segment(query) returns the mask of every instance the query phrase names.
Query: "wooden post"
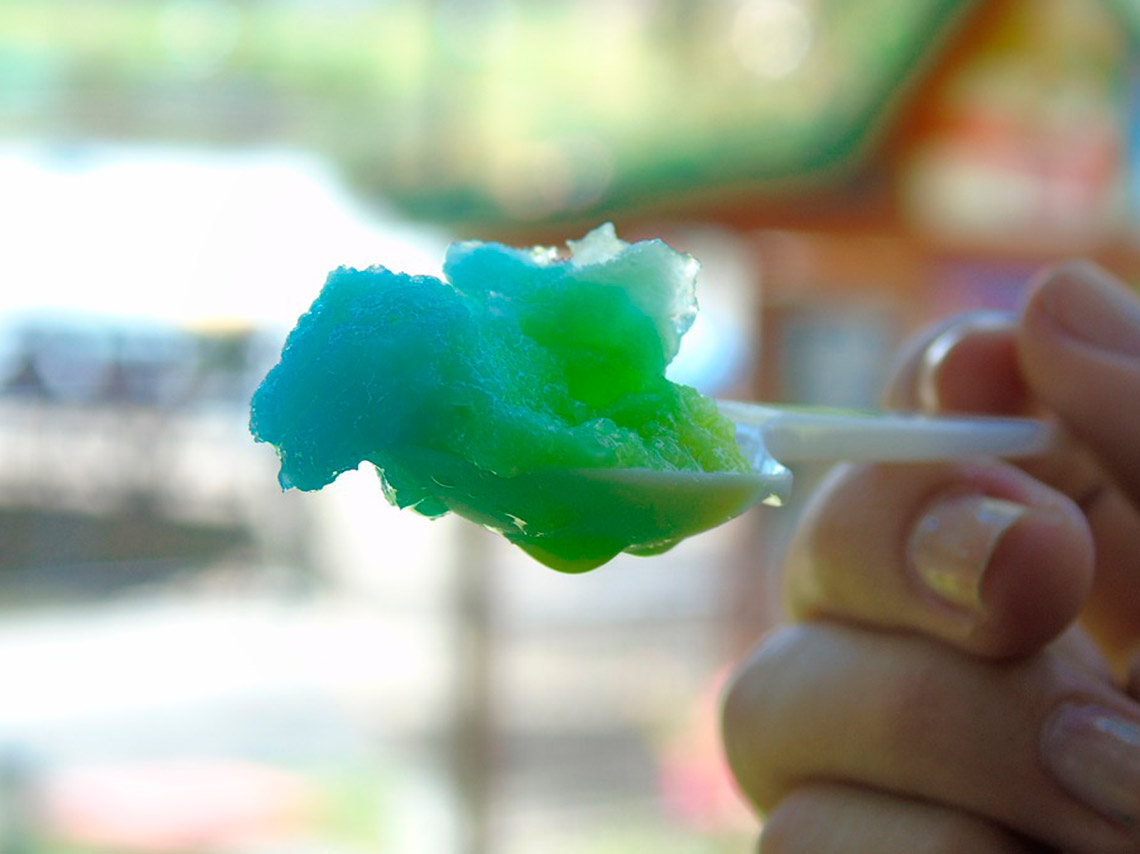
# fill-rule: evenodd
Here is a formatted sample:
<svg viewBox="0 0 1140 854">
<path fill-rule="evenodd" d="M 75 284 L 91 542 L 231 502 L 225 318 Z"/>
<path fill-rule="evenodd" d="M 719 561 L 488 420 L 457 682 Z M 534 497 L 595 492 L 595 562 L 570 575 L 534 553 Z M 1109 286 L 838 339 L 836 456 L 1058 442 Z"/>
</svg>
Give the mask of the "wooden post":
<svg viewBox="0 0 1140 854">
<path fill-rule="evenodd" d="M 457 543 L 451 602 L 453 685 L 452 729 L 450 735 L 451 769 L 458 815 L 458 854 L 489 854 L 492 850 L 491 816 L 493 801 L 495 771 L 493 753 L 495 726 L 492 693 L 492 655 L 493 651 L 491 553 L 490 533 L 474 525 L 457 526 Z"/>
</svg>

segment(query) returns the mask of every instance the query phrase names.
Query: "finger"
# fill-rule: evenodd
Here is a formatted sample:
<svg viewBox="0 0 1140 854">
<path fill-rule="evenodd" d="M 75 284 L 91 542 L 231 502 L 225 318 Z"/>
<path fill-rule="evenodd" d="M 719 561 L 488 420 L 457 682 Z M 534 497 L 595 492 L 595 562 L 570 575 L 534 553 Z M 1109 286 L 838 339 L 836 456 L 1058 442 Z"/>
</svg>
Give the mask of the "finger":
<svg viewBox="0 0 1140 854">
<path fill-rule="evenodd" d="M 957 810 L 854 786 L 835 783 L 813 783 L 796 788 L 765 818 L 759 848 L 760 854 L 963 854 L 1043 854 L 1048 850 L 1043 845 L 1028 841 L 986 820 Z"/>
<path fill-rule="evenodd" d="M 922 638 L 893 636 L 832 624 L 800 624 L 774 633 L 738 674 L 725 701 L 723 726 L 728 760 L 743 789 L 760 811 L 775 809 L 795 788 L 815 780 L 838 781 L 960 809 L 1065 851 L 1134 852 L 1140 843 L 1140 707 L 1068 657 L 1061 641 L 1046 654 L 1016 664 L 979 661 Z"/>
<path fill-rule="evenodd" d="M 1027 410 L 1030 402 L 1017 359 L 1014 316 L 996 312 L 981 312 L 957 317 L 924 331 L 904 347 L 884 392 L 884 403 L 891 408 L 937 412 L 969 412 L 983 414 L 1016 414 Z"/>
<path fill-rule="evenodd" d="M 1036 284 L 1024 308 L 1018 343 L 1024 374 L 1031 389 L 1091 450 L 1117 484 L 1140 506 L 1140 444 L 1136 426 L 1140 421 L 1140 299 L 1099 268 L 1084 262 L 1072 262 L 1056 269 Z"/>
<path fill-rule="evenodd" d="M 1100 269 L 1084 262 L 1064 265 L 1037 283 L 1026 302 L 1018 343 L 1025 377 L 1035 396 L 1042 400 L 1095 457 L 1108 483 L 1092 483 L 1080 501 L 1088 517 L 1098 549 L 1097 577 L 1084 620 L 1121 659 L 1140 636 L 1140 436 L 1140 299 Z"/>
<path fill-rule="evenodd" d="M 852 465 L 838 468 L 818 491 L 806 509 L 785 561 L 784 594 L 790 616 L 801 619 L 829 618 L 924 634 L 947 642 L 964 651 L 989 657 L 1017 656 L 1034 652 L 1066 628 L 1081 610 L 1092 580 L 1093 550 L 1084 517 L 1071 501 L 1010 465 L 961 463 L 920 466 Z"/>
<path fill-rule="evenodd" d="M 915 409 L 930 413 L 968 413 L 998 415 L 1046 415 L 1040 403 L 1034 398 L 1023 376 L 1019 356 L 1015 318 L 1000 313 L 984 312 L 958 318 L 924 333 L 908 346 L 885 391 L 885 403 L 892 408 Z M 1104 489 L 1105 477 L 1102 469 L 1082 445 L 1063 436 L 1062 444 L 1046 456 L 1018 462 L 1031 474 L 1080 502 Z"/>
<path fill-rule="evenodd" d="M 1022 373 L 1014 318 L 1000 313 L 985 312 L 962 317 L 924 333 L 909 346 L 885 392 L 886 404 L 897 408 L 918 409 L 932 414 L 944 412 L 1001 415 L 1046 415 L 1039 401 L 1034 399 Z M 1062 433 L 1061 444 L 1047 455 L 1019 461 L 1020 466 L 1032 475 L 1082 504 L 1105 489 L 1106 478 L 1101 466 L 1083 446 Z"/>
</svg>

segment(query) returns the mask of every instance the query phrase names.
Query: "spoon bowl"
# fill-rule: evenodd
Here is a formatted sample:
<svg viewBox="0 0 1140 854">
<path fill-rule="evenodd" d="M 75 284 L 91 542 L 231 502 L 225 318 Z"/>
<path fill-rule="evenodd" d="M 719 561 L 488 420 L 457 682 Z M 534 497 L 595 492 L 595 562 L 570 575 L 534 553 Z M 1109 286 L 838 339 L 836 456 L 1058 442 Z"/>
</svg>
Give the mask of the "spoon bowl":
<svg viewBox="0 0 1140 854">
<path fill-rule="evenodd" d="M 547 566 L 566 572 L 582 572 L 597 567 L 623 551 L 639 555 L 659 554 L 689 537 L 723 524 L 758 503 L 781 506 L 791 493 L 792 474 L 782 463 L 809 460 L 937 461 L 974 456 L 1022 456 L 1043 453 L 1056 443 L 1056 429 L 1049 423 L 1028 419 L 912 416 L 764 406 L 723 402 L 720 407 L 737 425 L 737 440 L 752 466 L 748 472 L 709 472 L 616 468 L 541 469 L 507 477 L 491 474 L 454 455 L 421 449 L 404 451 L 404 459 L 434 472 L 434 499 L 448 510 L 495 531 Z"/>
<path fill-rule="evenodd" d="M 591 570 L 624 551 L 641 555 L 660 554 L 682 540 L 727 522 L 757 503 L 779 504 L 786 496 L 792 480 L 789 471 L 775 463 L 762 471 L 732 472 L 663 471 L 644 469 L 541 469 L 505 478 L 479 469 L 467 460 L 440 452 L 418 449 L 405 451 L 404 458 L 429 467 L 435 473 L 433 498 L 457 515 L 495 531 L 539 561 L 559 571 L 575 573 Z"/>
</svg>

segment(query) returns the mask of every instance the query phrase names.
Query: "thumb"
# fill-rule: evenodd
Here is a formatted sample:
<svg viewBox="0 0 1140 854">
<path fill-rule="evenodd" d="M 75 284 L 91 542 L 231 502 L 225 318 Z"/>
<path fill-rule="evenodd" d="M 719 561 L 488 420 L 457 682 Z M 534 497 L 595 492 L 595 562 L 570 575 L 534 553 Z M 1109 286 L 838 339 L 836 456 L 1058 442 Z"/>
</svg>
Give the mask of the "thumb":
<svg viewBox="0 0 1140 854">
<path fill-rule="evenodd" d="M 1031 291 L 1024 310 L 1018 344 L 1023 373 L 1035 396 L 1059 417 L 1073 435 L 1087 445 L 1108 476 L 1140 508 L 1140 297 L 1105 271 L 1091 263 L 1080 261 L 1063 264 L 1038 282 Z"/>
</svg>

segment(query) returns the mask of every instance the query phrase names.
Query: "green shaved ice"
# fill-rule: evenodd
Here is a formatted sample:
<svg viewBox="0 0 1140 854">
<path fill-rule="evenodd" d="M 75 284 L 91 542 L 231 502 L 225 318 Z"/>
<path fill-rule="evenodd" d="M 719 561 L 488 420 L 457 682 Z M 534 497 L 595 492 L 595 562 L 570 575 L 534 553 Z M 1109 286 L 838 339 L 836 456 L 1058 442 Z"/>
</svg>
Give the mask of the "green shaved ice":
<svg viewBox="0 0 1140 854">
<path fill-rule="evenodd" d="M 252 398 L 251 432 L 278 449 L 282 486 L 316 490 L 366 460 L 376 466 L 389 501 L 432 517 L 451 511 L 492 528 L 556 569 L 578 570 L 598 565 L 621 551 L 658 552 L 692 531 L 660 509 L 642 507 L 600 482 L 580 483 L 567 469 L 649 469 L 678 472 L 746 472 L 749 468 L 734 440 L 734 426 L 720 415 L 714 402 L 663 376 L 695 314 L 694 285 L 698 263 L 655 240 L 626 245 L 605 225 L 572 245 L 567 260 L 548 249 L 520 250 L 493 243 L 465 242 L 450 246 L 444 266 L 446 280 L 394 273 L 381 267 L 336 270 L 287 340 L 280 359 Z"/>
</svg>

